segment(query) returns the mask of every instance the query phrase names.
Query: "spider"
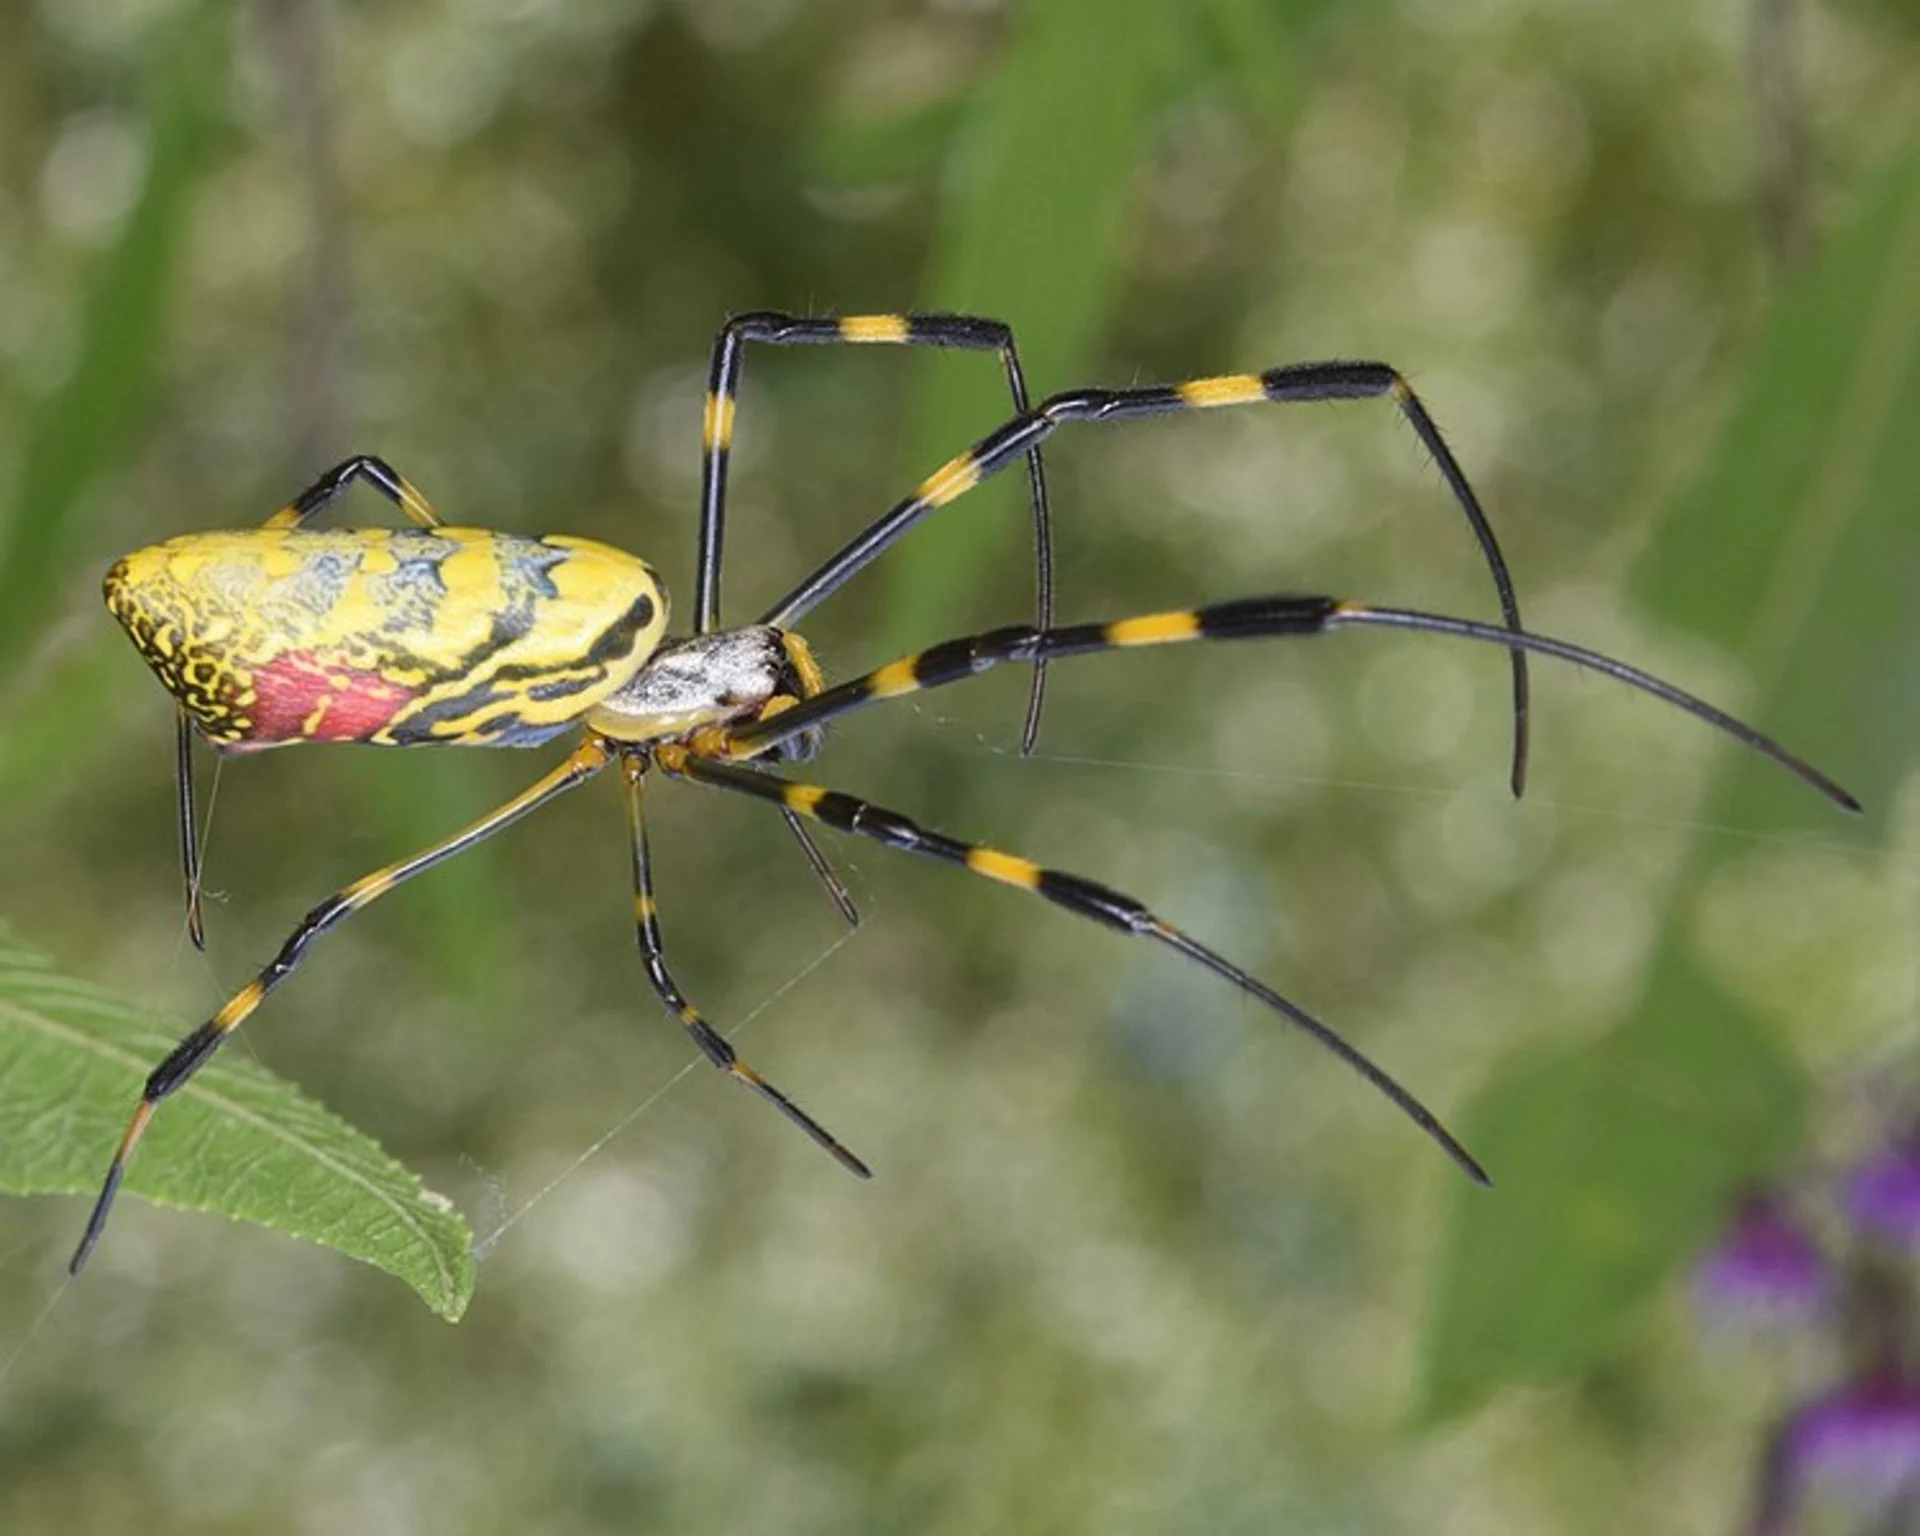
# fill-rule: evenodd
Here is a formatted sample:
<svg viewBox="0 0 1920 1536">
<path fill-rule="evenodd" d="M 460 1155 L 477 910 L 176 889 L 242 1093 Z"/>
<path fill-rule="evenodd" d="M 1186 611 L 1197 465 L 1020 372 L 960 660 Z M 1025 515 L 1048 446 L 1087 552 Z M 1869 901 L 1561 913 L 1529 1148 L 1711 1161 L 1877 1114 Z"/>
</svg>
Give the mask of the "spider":
<svg viewBox="0 0 1920 1536">
<path fill-rule="evenodd" d="M 258 528 L 186 534 L 126 555 L 105 576 L 106 604 L 178 705 L 178 804 L 191 933 L 200 944 L 191 742 L 196 732 L 226 755 L 304 741 L 531 748 L 578 726 L 579 744 L 533 785 L 443 841 L 356 880 L 311 909 L 264 968 L 183 1039 L 147 1078 L 69 1267 L 77 1275 L 100 1239 L 128 1162 L 156 1112 L 302 963 L 315 940 L 402 883 L 450 859 L 615 764 L 624 780 L 639 949 L 650 985 L 711 1064 L 764 1098 L 851 1173 L 867 1178 L 869 1167 L 785 1092 L 747 1064 L 689 1001 L 668 969 L 658 921 L 642 792 L 648 771 L 776 806 L 849 921 L 858 917 L 806 823 L 945 862 L 1173 951 L 1297 1027 L 1373 1085 L 1477 1183 L 1491 1182 L 1473 1156 L 1414 1094 L 1316 1017 L 1132 897 L 1098 882 L 931 830 L 899 813 L 777 771 L 815 756 L 828 723 L 868 706 L 1019 663 L 1033 672 L 1022 745 L 1031 749 L 1040 721 L 1045 666 L 1070 656 L 1188 642 L 1308 637 L 1359 626 L 1408 629 L 1498 645 L 1511 652 L 1515 722 L 1512 788 L 1525 782 L 1529 653 L 1556 657 L 1661 698 L 1778 762 L 1845 810 L 1860 809 L 1846 790 L 1766 736 L 1681 689 L 1598 652 L 1522 629 L 1507 569 L 1477 499 L 1427 412 L 1396 369 L 1373 362 L 1323 361 L 1151 387 L 1069 390 L 1031 406 L 1009 327 L 983 317 L 917 314 L 825 318 L 753 313 L 728 322 L 716 340 L 705 413 L 702 505 L 693 632 L 667 636 L 668 595 L 645 561 L 604 544 L 564 535 L 530 536 L 446 525 L 416 489 L 378 457 L 356 456 L 334 467 Z M 1399 404 L 1462 507 L 1496 583 L 1503 625 L 1309 595 L 1274 595 L 1064 627 L 1053 623 L 1050 530 L 1041 443 L 1062 425 L 1193 409 L 1385 395 Z M 1004 366 L 1015 413 L 869 525 L 751 624 L 724 628 L 719 615 L 726 472 L 743 350 L 752 341 L 774 344 L 880 343 L 996 351 Z M 1024 457 L 1036 534 L 1037 620 L 946 641 L 830 687 L 794 624 L 933 512 Z M 356 482 L 392 500 L 413 527 L 316 529 L 306 526 Z"/>
</svg>

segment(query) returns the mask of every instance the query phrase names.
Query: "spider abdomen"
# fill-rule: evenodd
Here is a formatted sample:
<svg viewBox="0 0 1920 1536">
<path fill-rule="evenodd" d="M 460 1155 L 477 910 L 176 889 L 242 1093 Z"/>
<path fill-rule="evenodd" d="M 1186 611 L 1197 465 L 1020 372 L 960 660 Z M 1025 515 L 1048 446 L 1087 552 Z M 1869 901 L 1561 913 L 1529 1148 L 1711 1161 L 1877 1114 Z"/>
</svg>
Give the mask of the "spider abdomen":
<svg viewBox="0 0 1920 1536">
<path fill-rule="evenodd" d="M 228 751 L 248 751 L 296 741 L 353 741 L 379 745 L 532 746 L 560 732 L 633 677 L 658 645 L 667 617 L 667 595 L 645 561 L 609 546 L 568 536 L 527 537 L 477 528 L 261 529 L 189 534 L 135 551 L 114 564 L 105 578 L 106 602 L 153 671 L 210 740 Z"/>
</svg>

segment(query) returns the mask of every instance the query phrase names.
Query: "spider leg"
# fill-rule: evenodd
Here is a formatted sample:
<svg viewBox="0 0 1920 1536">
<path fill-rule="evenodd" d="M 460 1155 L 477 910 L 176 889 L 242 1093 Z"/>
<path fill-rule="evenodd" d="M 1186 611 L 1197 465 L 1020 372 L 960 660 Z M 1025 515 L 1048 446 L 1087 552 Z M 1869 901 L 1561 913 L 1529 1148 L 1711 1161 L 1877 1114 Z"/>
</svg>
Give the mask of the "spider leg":
<svg viewBox="0 0 1920 1536">
<path fill-rule="evenodd" d="M 297 497 L 266 520 L 263 526 L 274 528 L 298 528 L 316 516 L 356 482 L 364 482 L 396 505 L 414 524 L 429 528 L 444 526 L 442 519 L 414 487 L 378 456 L 356 455 L 330 468 Z"/>
<path fill-rule="evenodd" d="M 852 894 L 802 820 L 789 812 L 783 812 L 783 818 L 813 872 L 824 888 L 849 928 L 857 929 L 861 926 L 862 918 Z"/>
<path fill-rule="evenodd" d="M 1448 616 L 1347 602 L 1323 596 L 1275 595 L 1043 631 L 1017 625 L 944 642 L 821 692 L 768 718 L 727 729 L 722 751 L 734 760 L 756 757 L 795 735 L 881 700 L 954 683 L 1007 663 L 1189 642 L 1308 637 L 1354 626 L 1386 627 L 1442 634 L 1546 655 L 1612 678 L 1673 705 L 1776 762 L 1845 810 L 1860 811 L 1859 801 L 1825 774 L 1757 729 L 1662 679 L 1595 651 L 1556 638 Z"/>
<path fill-rule="evenodd" d="M 1020 856 L 957 840 L 923 827 L 903 816 L 849 795 L 696 756 L 679 745 L 656 748 L 655 760 L 666 774 L 766 801 L 850 834 L 961 867 L 969 872 L 1036 894 L 1073 913 L 1128 935 L 1152 940 L 1198 964 L 1289 1021 L 1373 1085 L 1478 1183 L 1491 1183 L 1484 1169 L 1428 1108 L 1373 1061 L 1308 1012 L 1157 915 L 1134 898 L 1083 877 L 1041 866 Z"/>
<path fill-rule="evenodd" d="M 727 478 L 739 380 L 748 341 L 778 346 L 885 344 L 998 352 L 1016 413 L 1029 410 L 1030 398 L 1011 329 L 1001 322 L 967 315 L 927 314 L 804 317 L 775 312 L 755 312 L 734 317 L 722 328 L 713 345 L 704 419 L 702 487 L 693 631 L 702 635 L 719 626 Z M 1036 623 L 1045 628 L 1053 622 L 1053 564 L 1047 488 L 1041 454 L 1037 447 L 1027 456 L 1036 556 Z M 787 817 L 787 824 L 807 861 L 850 927 L 858 927 L 861 918 L 849 892 L 799 818 Z M 1034 667 L 1022 740 L 1022 753 L 1031 753 L 1036 741 L 1044 699 L 1045 663 Z"/>
<path fill-rule="evenodd" d="M 464 851 L 600 771 L 612 758 L 608 746 L 590 737 L 563 762 L 530 787 L 460 831 L 405 860 L 378 869 L 332 895 L 312 909 L 288 937 L 275 957 L 207 1021 L 183 1038 L 147 1079 L 141 1096 L 111 1162 L 84 1233 L 70 1261 L 69 1272 L 78 1275 L 101 1236 L 130 1158 L 161 1101 L 182 1088 L 269 994 L 297 969 L 313 941 L 400 884 Z"/>
<path fill-rule="evenodd" d="M 804 317 L 774 312 L 756 312 L 733 317 L 717 336 L 712 354 L 703 435 L 704 454 L 694 630 L 701 635 L 719 626 L 726 482 L 738 384 L 746 342 L 780 345 L 880 344 L 996 352 L 1001 359 L 1015 414 L 1027 413 L 1031 401 L 1011 328 L 1001 321 L 957 313 Z M 1048 497 L 1043 458 L 1037 445 L 1026 454 L 1035 543 L 1037 627 L 1048 628 L 1053 623 L 1053 560 Z M 1036 743 L 1043 703 L 1046 670 L 1042 664 L 1034 669 L 1022 739 L 1022 753 L 1031 753 Z"/>
<path fill-rule="evenodd" d="M 201 892 L 201 877 L 192 750 L 193 726 L 190 715 L 183 706 L 177 709 L 176 760 L 177 822 L 186 905 L 187 931 L 193 946 L 204 953 L 206 947 Z"/>
<path fill-rule="evenodd" d="M 644 810 L 643 782 L 646 760 L 637 754 L 627 756 L 624 765 L 635 896 L 636 937 L 648 980 L 663 1004 L 677 1018 L 712 1065 L 764 1098 L 851 1173 L 863 1178 L 871 1177 L 870 1168 L 785 1093 L 740 1059 L 727 1039 L 712 1028 L 682 992 L 668 970 L 658 920 Z"/>
<path fill-rule="evenodd" d="M 1197 409 L 1254 404 L 1389 397 L 1394 400 L 1439 469 L 1467 519 L 1494 582 L 1506 629 L 1517 634 L 1523 629 L 1511 578 L 1496 538 L 1473 489 L 1426 408 L 1399 371 L 1384 363 L 1334 360 L 1287 365 L 1255 374 L 1226 375 L 1144 388 L 1075 390 L 1050 396 L 1032 411 L 1018 414 L 945 465 L 813 571 L 758 621 L 787 629 L 934 511 L 952 502 L 1023 455 L 1030 454 L 1067 421 L 1104 422 Z M 1514 744 L 1510 780 L 1516 798 L 1524 791 L 1528 760 L 1530 691 L 1524 646 L 1511 643 Z"/>
<path fill-rule="evenodd" d="M 788 813 L 783 813 L 784 822 L 816 877 L 826 891 L 849 928 L 857 930 L 861 924 L 861 916 L 850 891 L 802 820 Z M 802 698 L 822 692 L 828 684 L 808 644 L 795 632 L 783 636 L 783 647 L 796 674 Z M 779 708 L 793 703 L 793 696 L 778 699 Z M 774 701 L 769 701 L 768 709 L 775 707 Z"/>
</svg>

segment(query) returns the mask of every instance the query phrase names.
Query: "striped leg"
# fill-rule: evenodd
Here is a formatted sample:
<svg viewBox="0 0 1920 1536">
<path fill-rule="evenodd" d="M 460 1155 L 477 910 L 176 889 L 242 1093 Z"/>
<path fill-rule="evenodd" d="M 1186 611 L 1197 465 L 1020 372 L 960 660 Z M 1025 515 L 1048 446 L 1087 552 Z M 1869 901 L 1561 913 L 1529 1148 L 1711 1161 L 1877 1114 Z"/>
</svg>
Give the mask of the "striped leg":
<svg viewBox="0 0 1920 1536">
<path fill-rule="evenodd" d="M 407 880 L 459 854 L 599 772 L 610 760 L 610 750 L 597 739 L 588 739 L 562 763 L 529 788 L 455 834 L 408 859 L 379 869 L 332 895 L 309 912 L 283 944 L 277 955 L 209 1020 L 182 1039 L 150 1076 L 110 1165 L 83 1236 L 70 1262 L 70 1273 L 79 1274 L 100 1237 L 129 1160 L 161 1101 L 182 1088 L 268 996 L 297 969 L 313 941 Z"/>
<path fill-rule="evenodd" d="M 355 483 L 363 481 L 392 502 L 415 524 L 429 528 L 443 526 L 443 521 L 423 497 L 385 461 L 373 455 L 356 455 L 331 468 L 286 506 L 267 519 L 264 526 L 272 528 L 297 528 L 319 514 Z"/>
<path fill-rule="evenodd" d="M 1131 897 L 1083 877 L 1045 868 L 1021 857 L 946 837 L 891 811 L 844 794 L 693 756 L 684 746 L 657 748 L 654 759 L 667 774 L 762 799 L 856 836 L 959 866 L 973 873 L 1039 895 L 1073 913 L 1128 935 L 1152 940 L 1193 961 L 1288 1020 L 1373 1085 L 1452 1158 L 1477 1183 L 1491 1182 L 1483 1168 L 1425 1106 L 1374 1062 L 1309 1013 L 1163 919 Z"/>
<path fill-rule="evenodd" d="M 1311 637 L 1350 627 L 1384 627 L 1442 634 L 1546 655 L 1615 679 L 1677 707 L 1783 766 L 1844 810 L 1859 811 L 1859 803 L 1832 779 L 1755 728 L 1653 675 L 1589 649 L 1551 637 L 1440 615 L 1340 601 L 1329 597 L 1277 595 L 1043 631 L 1018 625 L 944 642 L 821 692 L 767 719 L 727 729 L 724 734 L 702 739 L 701 750 L 743 761 L 763 754 L 788 738 L 876 702 L 954 683 L 1005 664 L 1187 642 Z"/>
<path fill-rule="evenodd" d="M 1022 412 L 944 466 L 810 574 L 762 617 L 762 623 L 789 628 L 926 517 L 1006 467 L 1014 458 L 1030 454 L 1067 421 L 1105 422 L 1188 410 L 1251 404 L 1391 397 L 1408 420 L 1461 506 L 1492 576 L 1507 630 L 1519 632 L 1521 621 L 1511 579 L 1493 531 L 1468 480 L 1426 409 L 1399 371 L 1379 362 L 1327 361 L 1287 365 L 1256 374 L 1225 375 L 1168 385 L 1116 390 L 1088 389 L 1055 394 L 1030 412 Z M 1524 791 L 1528 756 L 1529 682 L 1523 646 L 1511 644 L 1514 733 L 1511 784 L 1516 797 Z"/>
<path fill-rule="evenodd" d="M 265 520 L 264 527 L 297 528 L 321 513 L 356 481 L 363 481 L 393 502 L 413 522 L 428 529 L 444 525 L 429 503 L 401 476 L 377 456 L 357 455 L 333 467 L 284 507 Z M 205 938 L 201 894 L 191 721 L 183 709 L 178 718 L 176 764 L 177 813 L 189 936 L 196 948 L 205 951 Z"/>
<path fill-rule="evenodd" d="M 1031 401 L 1010 326 L 999 321 L 964 315 L 929 314 L 804 317 L 775 312 L 757 312 L 736 316 L 723 327 L 714 344 L 704 418 L 702 488 L 694 620 L 694 633 L 705 634 L 719 626 L 727 477 L 739 379 L 747 342 L 775 345 L 899 345 L 996 352 L 1001 357 L 1015 413 L 1027 412 Z M 1036 446 L 1027 456 L 1036 555 L 1036 624 L 1050 627 L 1053 613 L 1053 569 L 1048 496 L 1041 452 Z M 850 928 L 859 926 L 860 916 L 846 888 L 799 818 L 785 818 L 805 857 Z M 1022 737 L 1022 753 L 1031 753 L 1036 742 L 1044 700 L 1045 662 L 1034 667 Z"/>
<path fill-rule="evenodd" d="M 636 755 L 625 758 L 624 767 L 631 838 L 637 941 L 647 976 L 656 994 L 687 1031 L 712 1065 L 760 1095 L 850 1172 L 862 1178 L 870 1177 L 870 1168 L 786 1094 L 741 1060 L 728 1041 L 710 1026 L 686 998 L 667 969 L 657 915 L 643 797 L 644 759 Z"/>
<path fill-rule="evenodd" d="M 996 352 L 1001 359 L 1016 416 L 1029 412 L 1030 397 L 1010 326 L 1000 321 L 968 315 L 926 314 L 802 317 L 769 311 L 736 316 L 720 331 L 713 350 L 706 410 L 695 632 L 704 634 L 719 626 L 726 480 L 738 382 L 746 342 L 776 345 L 895 345 Z M 1035 540 L 1037 626 L 1051 627 L 1053 611 L 1053 567 L 1048 496 L 1042 454 L 1037 444 L 1025 452 Z M 1022 739 L 1022 753 L 1031 753 L 1037 739 L 1044 696 L 1044 664 L 1034 669 Z"/>
</svg>

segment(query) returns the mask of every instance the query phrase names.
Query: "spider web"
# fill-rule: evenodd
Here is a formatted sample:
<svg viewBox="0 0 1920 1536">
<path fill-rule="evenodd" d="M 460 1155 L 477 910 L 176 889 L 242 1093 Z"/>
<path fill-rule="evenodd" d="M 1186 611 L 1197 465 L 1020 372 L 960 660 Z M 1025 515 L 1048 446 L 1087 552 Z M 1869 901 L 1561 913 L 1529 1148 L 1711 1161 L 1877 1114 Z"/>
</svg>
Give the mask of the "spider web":
<svg viewBox="0 0 1920 1536">
<path fill-rule="evenodd" d="M 703 1057 L 691 1056 L 676 1071 L 649 1092 L 533 1194 L 513 1208 L 484 1235 L 476 1238 L 473 1249 L 476 1262 L 484 1265 L 501 1239 L 531 1212 L 586 1167 L 688 1077 L 707 1065 Z M 733 1028 L 722 1032 L 730 1042 L 739 1036 L 758 1018 L 855 938 L 856 930 L 845 929 L 744 1015 Z"/>
</svg>

